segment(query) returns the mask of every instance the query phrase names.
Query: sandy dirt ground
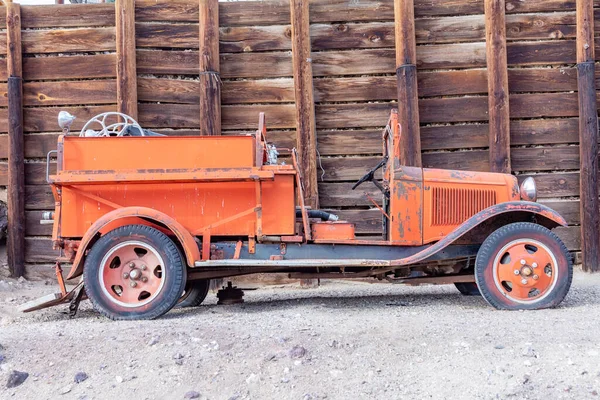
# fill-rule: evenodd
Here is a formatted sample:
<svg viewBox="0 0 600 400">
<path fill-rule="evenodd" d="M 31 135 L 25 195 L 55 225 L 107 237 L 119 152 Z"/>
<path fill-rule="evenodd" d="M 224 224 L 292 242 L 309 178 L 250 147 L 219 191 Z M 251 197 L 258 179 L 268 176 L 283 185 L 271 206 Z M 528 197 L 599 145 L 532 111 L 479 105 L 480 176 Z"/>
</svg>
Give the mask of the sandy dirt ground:
<svg viewBox="0 0 600 400">
<path fill-rule="evenodd" d="M 46 283 L 0 279 L 0 399 L 426 399 L 596 399 L 600 390 L 600 276 L 577 272 L 569 296 L 558 309 L 528 312 L 505 312 L 492 309 L 480 297 L 462 297 L 453 286 L 406 287 L 400 285 L 346 281 L 326 281 L 317 289 L 302 289 L 295 285 L 270 286 L 247 292 L 244 305 L 217 306 L 214 293 L 198 308 L 173 311 L 156 321 L 112 322 L 102 317 L 85 301 L 73 320 L 66 315 L 66 306 L 25 315 L 18 313 L 17 305 L 54 289 Z M 22 384 L 13 388 L 5 387 L 13 370 L 30 374 Z"/>
</svg>

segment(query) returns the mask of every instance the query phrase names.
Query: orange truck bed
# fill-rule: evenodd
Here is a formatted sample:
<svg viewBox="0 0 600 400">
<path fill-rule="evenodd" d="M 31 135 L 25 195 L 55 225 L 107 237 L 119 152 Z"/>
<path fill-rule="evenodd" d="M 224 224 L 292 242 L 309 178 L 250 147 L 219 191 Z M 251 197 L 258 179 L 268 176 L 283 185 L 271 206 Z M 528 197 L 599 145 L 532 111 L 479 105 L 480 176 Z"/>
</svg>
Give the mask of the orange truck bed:
<svg viewBox="0 0 600 400">
<path fill-rule="evenodd" d="M 254 236 L 259 232 L 265 235 L 293 235 L 295 230 L 295 168 L 285 165 L 263 166 L 262 153 L 254 135 L 242 136 L 148 137 L 115 137 L 87 138 L 64 136 L 59 139 L 58 170 L 56 176 L 51 176 L 51 183 L 61 187 L 60 221 L 59 236 L 66 238 L 81 238 L 92 224 L 102 216 L 116 208 L 131 206 L 144 206 L 163 212 L 178 221 L 191 233 L 199 235 L 208 229 L 211 236 Z M 263 212 L 259 222 L 257 207 Z"/>
</svg>

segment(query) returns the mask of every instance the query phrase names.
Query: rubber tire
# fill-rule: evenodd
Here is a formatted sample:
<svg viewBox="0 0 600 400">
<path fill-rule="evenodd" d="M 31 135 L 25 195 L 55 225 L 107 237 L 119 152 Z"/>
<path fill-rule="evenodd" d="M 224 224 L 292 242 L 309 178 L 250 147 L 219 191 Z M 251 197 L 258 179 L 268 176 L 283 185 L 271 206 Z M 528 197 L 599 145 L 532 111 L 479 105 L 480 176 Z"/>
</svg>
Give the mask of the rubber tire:
<svg viewBox="0 0 600 400">
<path fill-rule="evenodd" d="M 97 311 L 103 315 L 113 320 L 146 320 L 158 318 L 166 313 L 176 305 L 183 292 L 186 282 L 185 267 L 181 253 L 173 241 L 165 234 L 153 228 L 143 225 L 127 225 L 113 230 L 103 236 L 94 244 L 85 260 L 83 275 L 85 288 L 88 296 Z M 136 240 L 147 244 L 155 249 L 162 258 L 165 263 L 163 272 L 165 281 L 161 291 L 151 302 L 137 308 L 131 308 L 123 307 L 108 300 L 102 291 L 98 277 L 101 262 L 106 253 L 116 245 L 129 240 Z"/>
<path fill-rule="evenodd" d="M 479 250 L 476 258 L 475 271 L 476 281 L 482 295 L 489 304 L 498 309 L 509 310 L 526 310 L 552 308 L 560 304 L 568 293 L 573 277 L 573 267 L 570 253 L 558 236 L 545 227 L 532 223 L 521 222 L 509 224 L 494 231 L 483 243 Z M 524 238 L 536 240 L 547 246 L 553 254 L 557 261 L 558 279 L 552 291 L 542 300 L 529 304 L 515 302 L 506 297 L 496 286 L 493 277 L 493 263 L 498 251 L 507 244 L 519 238 Z"/>
<path fill-rule="evenodd" d="M 185 286 L 184 295 L 181 297 L 176 306 L 179 308 L 196 307 L 200 305 L 206 298 L 209 291 L 210 284 L 210 280 L 195 280 L 193 281 L 188 281 Z"/>
<path fill-rule="evenodd" d="M 455 286 L 462 295 L 467 296 L 480 296 L 481 294 L 478 287 L 476 283 L 472 282 L 458 282 L 454 283 Z"/>
</svg>

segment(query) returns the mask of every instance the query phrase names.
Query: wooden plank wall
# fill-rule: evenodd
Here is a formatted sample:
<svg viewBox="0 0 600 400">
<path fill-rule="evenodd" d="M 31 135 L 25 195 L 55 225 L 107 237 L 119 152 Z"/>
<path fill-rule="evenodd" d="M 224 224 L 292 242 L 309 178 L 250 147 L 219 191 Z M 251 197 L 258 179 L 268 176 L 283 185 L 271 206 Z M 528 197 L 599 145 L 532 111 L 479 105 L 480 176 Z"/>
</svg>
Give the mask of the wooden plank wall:
<svg viewBox="0 0 600 400">
<path fill-rule="evenodd" d="M 380 234 L 380 214 L 363 194 L 366 190 L 379 199 L 375 189 L 366 185 L 353 192 L 350 185 L 380 160 L 380 133 L 397 99 L 393 0 L 350 2 L 346 0 L 312 0 L 309 7 L 317 136 L 320 159 L 318 172 L 320 205 L 357 224 L 358 234 L 371 237 Z M 521 178 L 535 175 L 542 201 L 564 214 L 571 226 L 559 230 L 571 250 L 579 250 L 579 171 L 577 81 L 575 65 L 575 2 L 570 0 L 506 0 L 506 14 L 512 169 Z M 55 115 L 64 108 L 78 117 L 73 128 L 78 129 L 93 114 L 116 109 L 115 13 L 113 4 L 86 5 L 22 6 L 24 74 L 24 110 L 27 201 L 27 262 L 38 263 L 50 261 L 49 227 L 37 224 L 42 210 L 53 207 L 50 191 L 44 183 L 44 155 L 55 146 L 58 129 Z M 422 158 L 423 166 L 488 171 L 488 112 L 484 4 L 483 0 L 414 0 Z M 281 148 L 284 158 L 296 141 L 289 0 L 274 0 L 259 2 L 219 3 L 223 135 L 256 130 L 259 112 L 266 112 L 269 138 Z M 194 0 L 136 0 L 138 119 L 144 127 L 170 134 L 199 134 L 199 48 L 198 2 Z M 6 96 L 0 96 L 0 161 L 6 160 Z M 1 91 L 6 89 L 5 64 L 0 60 Z M 5 164 L 0 164 L 0 185 L 6 185 Z M 0 8 L 0 21 L 3 25 L 5 9 Z"/>
</svg>

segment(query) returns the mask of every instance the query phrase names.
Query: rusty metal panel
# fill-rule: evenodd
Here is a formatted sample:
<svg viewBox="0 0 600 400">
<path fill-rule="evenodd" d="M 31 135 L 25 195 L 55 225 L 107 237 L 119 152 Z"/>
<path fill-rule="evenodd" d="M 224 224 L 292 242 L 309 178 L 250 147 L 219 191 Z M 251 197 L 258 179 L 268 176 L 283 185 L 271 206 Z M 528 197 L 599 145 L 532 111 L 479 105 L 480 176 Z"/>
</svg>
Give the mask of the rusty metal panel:
<svg viewBox="0 0 600 400">
<path fill-rule="evenodd" d="M 422 245 L 422 213 L 423 207 L 422 194 L 423 190 L 422 177 L 422 169 L 417 167 L 401 167 L 393 171 L 393 177 L 391 182 L 390 201 L 390 211 L 389 216 L 391 220 L 389 235 L 391 242 L 403 245 Z"/>
<path fill-rule="evenodd" d="M 514 176 L 503 174 L 432 169 L 423 169 L 423 243 L 430 243 L 442 239 L 467 220 L 481 211 L 487 208 L 500 203 L 519 200 L 518 186 Z"/>
<path fill-rule="evenodd" d="M 318 222 L 312 224 L 312 237 L 314 241 L 323 240 L 353 240 L 355 237 L 355 225 L 347 222 L 331 222 Z"/>
</svg>

